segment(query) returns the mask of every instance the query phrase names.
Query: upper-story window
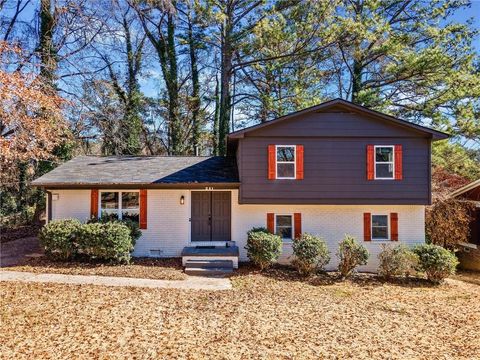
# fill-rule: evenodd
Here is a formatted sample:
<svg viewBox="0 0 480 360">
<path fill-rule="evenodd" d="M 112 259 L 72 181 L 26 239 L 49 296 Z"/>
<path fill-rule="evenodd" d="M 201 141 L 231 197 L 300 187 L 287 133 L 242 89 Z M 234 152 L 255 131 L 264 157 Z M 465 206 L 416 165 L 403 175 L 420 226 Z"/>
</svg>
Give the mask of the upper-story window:
<svg viewBox="0 0 480 360">
<path fill-rule="evenodd" d="M 295 179 L 296 169 L 296 146 L 284 145 L 276 145 L 276 179 Z"/>
<path fill-rule="evenodd" d="M 116 219 L 129 219 L 135 222 L 139 222 L 139 191 L 102 191 L 100 197 L 100 214 L 102 217 L 107 216 Z"/>
<path fill-rule="evenodd" d="M 375 146 L 375 169 L 374 167 L 375 175 L 375 179 L 394 179 L 394 168 L 395 170 L 394 161 L 394 146 Z"/>
</svg>

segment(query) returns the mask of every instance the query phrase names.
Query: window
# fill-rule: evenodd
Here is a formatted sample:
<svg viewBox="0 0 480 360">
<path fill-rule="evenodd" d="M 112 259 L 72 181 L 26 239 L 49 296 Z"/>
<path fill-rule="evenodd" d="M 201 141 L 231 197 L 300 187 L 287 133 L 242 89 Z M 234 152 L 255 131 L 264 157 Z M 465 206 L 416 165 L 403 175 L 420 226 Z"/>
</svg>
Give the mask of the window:
<svg viewBox="0 0 480 360">
<path fill-rule="evenodd" d="M 291 240 L 293 237 L 293 224 L 292 215 L 276 215 L 275 228 L 275 233 L 280 236 L 281 236 L 282 240 Z"/>
<path fill-rule="evenodd" d="M 108 216 L 115 219 L 129 219 L 135 222 L 139 222 L 139 191 L 107 191 L 101 192 L 100 199 L 100 212 L 101 216 Z"/>
<path fill-rule="evenodd" d="M 372 240 L 389 240 L 389 216 L 387 215 L 372 215 L 371 227 L 372 233 L 371 231 L 371 236 Z"/>
<path fill-rule="evenodd" d="M 394 146 L 375 146 L 375 179 L 394 179 Z"/>
<path fill-rule="evenodd" d="M 276 148 L 276 179 L 295 179 L 296 168 L 295 157 L 296 157 L 295 150 L 296 146 L 291 146 L 277 145 Z"/>
</svg>

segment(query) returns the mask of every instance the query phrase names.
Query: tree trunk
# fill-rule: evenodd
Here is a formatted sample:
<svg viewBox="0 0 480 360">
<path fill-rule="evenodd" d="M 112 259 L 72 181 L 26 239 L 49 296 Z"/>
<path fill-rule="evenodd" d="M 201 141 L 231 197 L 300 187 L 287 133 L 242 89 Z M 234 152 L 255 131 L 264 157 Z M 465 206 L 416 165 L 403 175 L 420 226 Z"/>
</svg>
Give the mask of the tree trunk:
<svg viewBox="0 0 480 360">
<path fill-rule="evenodd" d="M 231 104 L 231 95 L 230 91 L 232 72 L 233 51 L 232 44 L 232 30 L 231 21 L 233 15 L 229 5 L 226 10 L 226 18 L 223 25 L 222 32 L 221 55 L 220 103 L 219 112 L 219 128 L 218 145 L 219 155 L 224 156 L 226 155 L 226 138 L 229 132 L 229 127 Z"/>
<path fill-rule="evenodd" d="M 219 153 L 218 143 L 219 129 L 219 114 L 220 108 L 219 89 L 219 85 L 218 76 L 215 76 L 216 83 L 215 92 L 215 110 L 214 114 L 213 133 L 213 149 L 214 155 L 218 155 Z"/>
<path fill-rule="evenodd" d="M 168 63 L 167 79 L 166 80 L 169 98 L 169 103 L 168 107 L 170 123 L 170 155 L 179 155 L 183 153 L 182 125 L 179 117 L 178 110 L 179 105 L 178 100 L 178 80 L 177 59 L 175 47 L 175 22 L 173 15 L 169 14 L 168 16 L 167 31 L 167 48 L 166 48 Z"/>
<path fill-rule="evenodd" d="M 353 63 L 352 70 L 352 94 L 351 96 L 353 104 L 358 102 L 358 97 L 359 93 L 362 89 L 362 72 L 363 70 L 362 65 L 360 61 L 356 59 L 355 58 Z"/>
<path fill-rule="evenodd" d="M 199 118 L 200 106 L 200 88 L 199 75 L 196 50 L 197 50 L 197 45 L 195 37 L 194 37 L 192 20 L 189 14 L 188 23 L 188 31 L 189 51 L 191 68 L 192 76 L 192 93 L 191 97 L 192 115 L 192 152 L 195 156 L 199 150 L 200 144 L 200 122 Z"/>
<path fill-rule="evenodd" d="M 143 46 L 143 40 L 137 49 L 134 49 L 132 43 L 129 25 L 126 18 L 123 19 L 123 25 L 125 34 L 127 55 L 128 78 L 127 83 L 127 97 L 125 107 L 124 121 L 122 125 L 123 131 L 123 137 L 125 140 L 125 147 L 123 153 L 129 155 L 136 155 L 140 153 L 141 149 L 141 141 L 142 123 L 139 112 L 140 103 L 141 99 L 141 95 L 138 83 L 137 76 L 141 63 L 141 54 Z"/>
<path fill-rule="evenodd" d="M 41 0 L 40 5 L 40 12 L 39 16 L 40 20 L 38 53 L 40 53 L 40 59 L 41 63 L 40 74 L 51 87 L 53 90 L 55 87 L 55 74 L 57 67 L 57 51 L 54 44 L 53 35 L 56 25 L 56 11 L 52 2 L 52 0 Z"/>
</svg>

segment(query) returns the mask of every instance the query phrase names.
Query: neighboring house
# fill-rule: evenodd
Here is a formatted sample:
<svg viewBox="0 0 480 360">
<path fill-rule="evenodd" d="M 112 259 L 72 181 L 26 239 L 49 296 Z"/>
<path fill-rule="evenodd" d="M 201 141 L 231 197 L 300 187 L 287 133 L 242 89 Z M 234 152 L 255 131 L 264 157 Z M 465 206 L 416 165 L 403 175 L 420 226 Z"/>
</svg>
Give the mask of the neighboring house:
<svg viewBox="0 0 480 360">
<path fill-rule="evenodd" d="M 480 178 L 458 189 L 450 194 L 450 197 L 473 202 L 475 205 L 472 215 L 472 220 L 470 224 L 470 239 L 468 243 L 463 245 L 463 251 L 459 252 L 458 256 L 462 267 L 466 269 L 476 270 L 480 270 Z"/>
<path fill-rule="evenodd" d="M 139 156 L 109 157 L 78 157 L 64 164 L 32 183 L 48 190 L 48 219 L 75 218 L 82 220 L 105 213 L 138 219 L 143 234 L 135 246 L 134 256 L 184 257 L 184 261 L 203 259 L 231 260 L 235 267 L 239 261 L 248 261 L 245 249 L 247 231 L 253 227 L 264 226 L 281 235 L 284 242 L 280 263 L 290 261 L 292 239 L 303 232 L 317 234 L 325 239 L 332 253 L 332 259 L 327 269 L 337 267 L 336 253 L 339 241 L 349 233 L 366 246 L 371 254 L 369 263 L 360 270 L 376 271 L 381 244 L 400 243 L 411 245 L 425 242 L 424 214 L 426 205 L 431 204 L 431 141 L 448 138 L 446 134 L 401 120 L 342 100 L 334 100 L 232 133 L 228 137 L 228 150 L 230 157 L 143 157 Z M 191 266 L 202 267 L 201 261 Z"/>
</svg>

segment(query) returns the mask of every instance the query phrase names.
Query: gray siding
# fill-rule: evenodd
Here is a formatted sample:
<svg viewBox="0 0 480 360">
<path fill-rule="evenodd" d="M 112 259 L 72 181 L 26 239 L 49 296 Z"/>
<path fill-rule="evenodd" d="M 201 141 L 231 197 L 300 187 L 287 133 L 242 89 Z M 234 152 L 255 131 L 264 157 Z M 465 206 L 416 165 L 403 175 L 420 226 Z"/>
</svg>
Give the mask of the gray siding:
<svg viewBox="0 0 480 360">
<path fill-rule="evenodd" d="M 333 112 L 329 113 L 308 113 L 302 116 L 297 116 L 285 121 L 255 130 L 247 135 L 260 137 L 267 136 L 305 136 L 334 137 L 356 137 L 360 136 L 377 137 L 418 137 L 426 135 L 412 129 L 387 121 L 374 118 L 368 115 L 357 113 L 348 113 Z"/>
<path fill-rule="evenodd" d="M 430 139 L 421 136 L 425 135 L 394 125 L 387 124 L 383 121 L 348 113 L 309 114 L 299 119 L 288 121 L 260 129 L 247 134 L 245 138 L 240 139 L 241 151 L 238 155 L 239 165 L 241 172 L 240 203 L 305 204 L 417 204 L 422 205 L 430 203 Z M 403 144 L 403 180 L 378 180 L 368 181 L 366 177 L 366 148 L 367 144 L 384 145 Z M 269 144 L 304 144 L 304 171 L 305 175 L 303 180 L 268 180 L 267 148 Z"/>
</svg>

